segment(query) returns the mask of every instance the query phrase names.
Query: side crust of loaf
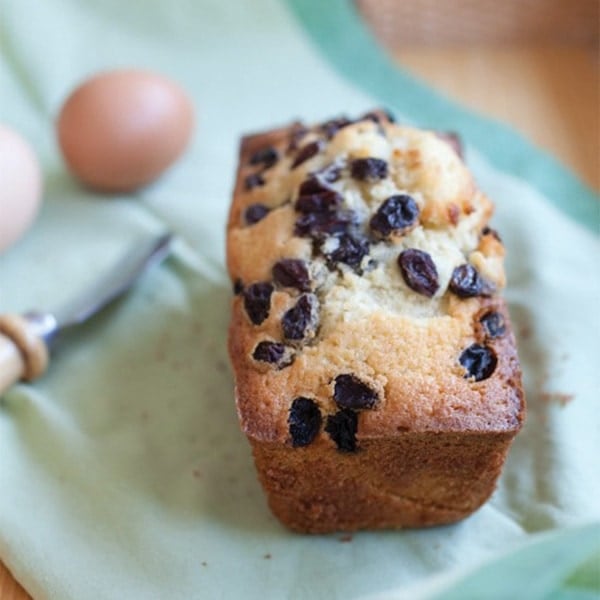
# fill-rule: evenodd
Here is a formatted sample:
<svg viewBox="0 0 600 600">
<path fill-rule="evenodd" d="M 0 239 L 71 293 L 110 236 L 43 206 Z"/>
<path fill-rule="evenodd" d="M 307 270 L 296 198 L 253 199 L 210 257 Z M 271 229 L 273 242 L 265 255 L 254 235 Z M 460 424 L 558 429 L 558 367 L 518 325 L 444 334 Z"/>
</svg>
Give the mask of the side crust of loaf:
<svg viewBox="0 0 600 600">
<path fill-rule="evenodd" d="M 340 149 L 353 148 L 343 158 L 372 155 L 374 134 L 408 140 L 408 146 L 391 157 L 402 164 L 393 174 L 395 184 L 405 176 L 407 190 L 418 198 L 424 243 L 439 246 L 438 240 L 462 243 L 461 231 L 478 230 L 467 259 L 495 288 L 495 293 L 460 298 L 446 290 L 444 256 L 439 261 L 440 290 L 431 301 L 408 289 L 392 269 L 381 272 L 336 265 L 315 270 L 315 241 L 294 234 L 295 203 L 301 183 L 337 156 L 316 157 L 290 169 L 303 143 L 291 148 L 301 126 L 297 124 L 242 139 L 239 167 L 228 223 L 227 265 L 238 293 L 234 295 L 228 345 L 236 383 L 236 402 L 241 426 L 250 441 L 258 474 L 273 512 L 289 529 L 309 533 L 439 525 L 459 521 L 480 507 L 491 496 L 513 438 L 522 426 L 525 410 L 518 357 L 506 304 L 498 292 L 504 284 L 503 247 L 494 231 L 485 231 L 493 206 L 476 187 L 465 165 L 448 145 L 429 132 L 397 127 L 379 112 L 376 133 L 371 133 L 370 124 L 340 128 L 327 143 Z M 257 325 L 249 317 L 242 290 L 253 283 L 272 281 L 272 267 L 280 259 L 297 258 L 311 265 L 311 276 L 318 282 L 322 270 L 330 280 L 313 290 L 319 300 L 319 326 L 313 338 L 289 345 L 293 361 L 279 369 L 253 358 L 260 341 L 282 342 L 282 320 L 301 293 L 274 285 L 267 317 Z M 336 378 L 340 373 L 355 376 L 370 387 L 379 400 L 371 409 L 354 411 L 358 423 L 352 452 L 327 433 L 327 420 L 339 410 L 334 398 Z M 322 413 L 323 425 L 311 443 L 298 445 L 290 432 L 290 405 L 298 397 L 309 398 Z M 458 356 L 473 343 L 490 349 L 497 361 L 492 375 L 479 380 L 466 376 Z M 251 158 L 265 148 L 274 148 L 279 158 L 276 164 L 259 172 L 264 184 L 249 189 L 247 179 L 258 172 Z M 503 335 L 490 337 L 481 318 L 494 312 L 503 322 Z M 250 224 L 243 215 L 256 203 L 268 208 L 268 215 Z M 381 244 L 397 253 L 405 242 L 394 240 Z M 418 230 L 405 234 L 411 245 L 421 243 Z M 362 191 L 377 206 L 376 195 Z M 399 304 L 388 288 L 398 290 Z M 458 263 L 451 255 L 448 270 Z M 355 139 L 365 136 L 364 149 Z M 450 184 L 439 183 L 446 176 Z"/>
<path fill-rule="evenodd" d="M 313 533 L 430 526 L 453 523 L 471 514 L 487 500 L 494 489 L 512 439 L 512 433 L 494 433 L 402 432 L 392 438 L 361 441 L 361 451 L 355 455 L 335 453 L 327 442 L 318 442 L 306 448 L 290 448 L 280 444 L 251 441 L 254 457 L 260 480 L 267 493 L 270 508 L 283 523 L 295 531 Z"/>
</svg>

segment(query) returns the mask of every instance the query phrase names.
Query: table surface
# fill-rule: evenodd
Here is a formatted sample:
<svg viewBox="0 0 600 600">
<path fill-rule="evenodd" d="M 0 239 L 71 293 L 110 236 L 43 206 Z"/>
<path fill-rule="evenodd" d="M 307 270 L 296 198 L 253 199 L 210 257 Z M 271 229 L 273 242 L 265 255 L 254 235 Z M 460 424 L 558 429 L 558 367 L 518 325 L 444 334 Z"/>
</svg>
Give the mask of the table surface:
<svg viewBox="0 0 600 600">
<path fill-rule="evenodd" d="M 596 190 L 600 190 L 600 103 L 598 57 L 594 51 L 574 46 L 556 47 L 478 47 L 452 48 L 429 47 L 407 48 L 395 54 L 398 62 L 423 80 L 467 106 L 484 114 L 498 118 L 512 125 L 536 144 L 552 153 L 569 166 Z M 19 585 L 5 566 L 0 561 L 0 599 L 5 600 L 26 600 L 30 597 Z"/>
</svg>

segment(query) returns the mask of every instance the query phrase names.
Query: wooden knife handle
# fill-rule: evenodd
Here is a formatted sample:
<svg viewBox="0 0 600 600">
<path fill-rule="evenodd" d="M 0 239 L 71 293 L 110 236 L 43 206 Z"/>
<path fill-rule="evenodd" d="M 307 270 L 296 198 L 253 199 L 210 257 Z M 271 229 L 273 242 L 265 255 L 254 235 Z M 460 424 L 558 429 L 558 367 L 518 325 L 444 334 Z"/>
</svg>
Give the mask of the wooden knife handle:
<svg viewBox="0 0 600 600">
<path fill-rule="evenodd" d="M 35 379 L 45 372 L 48 362 L 48 350 L 46 344 L 37 334 L 34 326 L 24 317 L 17 315 L 0 315 L 0 396 L 16 382 L 20 380 L 30 381 Z"/>
</svg>

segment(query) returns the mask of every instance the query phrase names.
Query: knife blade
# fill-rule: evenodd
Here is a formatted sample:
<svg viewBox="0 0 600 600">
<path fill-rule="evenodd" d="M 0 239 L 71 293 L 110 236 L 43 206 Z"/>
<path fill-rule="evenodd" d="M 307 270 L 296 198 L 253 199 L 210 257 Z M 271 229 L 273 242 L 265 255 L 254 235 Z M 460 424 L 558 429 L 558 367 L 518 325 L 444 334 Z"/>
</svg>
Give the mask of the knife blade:
<svg viewBox="0 0 600 600">
<path fill-rule="evenodd" d="M 50 351 L 57 336 L 61 331 L 85 322 L 128 291 L 140 275 L 153 265 L 159 263 L 168 256 L 173 238 L 172 233 L 165 233 L 134 245 L 102 276 L 80 294 L 55 310 L 45 311 L 30 311 L 22 315 L 12 314 L 0 315 L 0 395 L 19 380 L 32 381 L 44 373 L 48 364 Z"/>
</svg>

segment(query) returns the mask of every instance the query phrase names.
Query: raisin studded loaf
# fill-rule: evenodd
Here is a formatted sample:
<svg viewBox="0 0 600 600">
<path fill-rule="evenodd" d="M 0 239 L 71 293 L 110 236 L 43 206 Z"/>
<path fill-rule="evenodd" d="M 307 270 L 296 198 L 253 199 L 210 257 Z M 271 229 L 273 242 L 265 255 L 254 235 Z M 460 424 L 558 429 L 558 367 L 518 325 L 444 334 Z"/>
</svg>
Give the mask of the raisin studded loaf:
<svg viewBox="0 0 600 600">
<path fill-rule="evenodd" d="M 524 406 L 519 363 L 505 303 L 497 293 L 504 286 L 503 247 L 498 235 L 487 226 L 493 205 L 476 187 L 454 139 L 396 124 L 388 114 L 378 110 L 354 121 L 342 117 L 311 128 L 298 125 L 244 138 L 228 228 L 228 268 L 235 287 L 228 347 L 235 374 L 237 407 L 242 427 L 252 446 L 257 470 L 274 514 L 285 524 L 296 531 L 311 532 L 421 526 L 449 523 L 469 515 L 491 495 L 511 442 L 522 425 Z"/>
</svg>

